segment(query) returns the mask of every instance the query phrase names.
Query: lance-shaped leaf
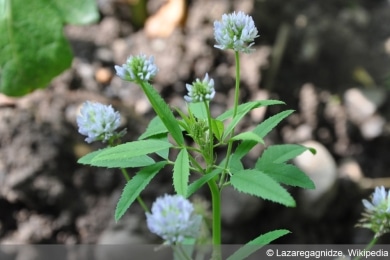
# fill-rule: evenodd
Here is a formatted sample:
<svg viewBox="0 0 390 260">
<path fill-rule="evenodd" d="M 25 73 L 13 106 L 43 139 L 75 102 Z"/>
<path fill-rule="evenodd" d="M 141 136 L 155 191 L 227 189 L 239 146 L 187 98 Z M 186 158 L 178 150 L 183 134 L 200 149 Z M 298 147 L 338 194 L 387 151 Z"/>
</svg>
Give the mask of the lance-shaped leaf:
<svg viewBox="0 0 390 260">
<path fill-rule="evenodd" d="M 269 164 L 261 165 L 261 167 L 257 169 L 263 172 L 268 175 L 272 178 L 276 180 L 277 182 L 296 187 L 299 187 L 307 189 L 314 189 L 315 185 L 311 179 L 307 175 L 294 165 L 288 164 L 279 164 L 271 163 Z"/>
<path fill-rule="evenodd" d="M 185 149 L 181 149 L 176 159 L 173 171 L 173 185 L 175 190 L 177 194 L 184 196 L 188 195 L 187 194 L 189 176 L 190 172 L 189 165 L 189 155 L 187 150 Z"/>
<path fill-rule="evenodd" d="M 283 144 L 281 145 L 274 145 L 270 146 L 266 149 L 258 160 L 257 160 L 255 168 L 261 169 L 262 165 L 265 165 L 269 163 L 283 163 L 289 160 L 294 158 L 307 150 L 308 148 L 304 146 L 295 144 Z"/>
<path fill-rule="evenodd" d="M 184 145 L 184 138 L 179 124 L 166 102 L 162 99 L 158 92 L 155 90 L 153 86 L 146 82 L 142 82 L 141 86 L 144 92 L 156 113 L 160 118 L 163 123 L 168 130 L 172 137 L 180 147 Z"/>
<path fill-rule="evenodd" d="M 158 163 L 148 166 L 139 171 L 133 178 L 129 180 L 124 188 L 120 198 L 117 204 L 115 212 L 115 220 L 118 221 L 123 215 L 135 200 L 150 182 L 156 175 L 166 164 L 166 162 L 158 162 Z"/>
<path fill-rule="evenodd" d="M 113 147 L 107 148 L 103 151 L 95 156 L 91 161 L 91 165 L 99 166 L 105 162 L 115 160 L 113 161 L 124 160 L 129 159 L 146 155 L 152 153 L 165 150 L 173 145 L 168 142 L 157 140 L 142 140 L 130 142 Z"/>
<path fill-rule="evenodd" d="M 228 256 L 227 260 L 238 260 L 247 259 L 248 256 L 260 249 L 264 246 L 269 244 L 273 241 L 287 234 L 292 233 L 288 230 L 283 229 L 279 230 L 276 230 L 263 234 L 249 242 L 235 252 L 229 257 Z"/>
<path fill-rule="evenodd" d="M 295 206 L 295 200 L 291 196 L 282 186 L 269 176 L 258 170 L 252 169 L 247 170 L 243 170 L 235 173 L 231 176 L 230 181 L 233 187 L 238 191 L 252 195 L 288 206 L 293 207 Z"/>
<path fill-rule="evenodd" d="M 267 119 L 253 129 L 252 132 L 263 138 L 277 125 L 285 118 L 295 111 L 293 110 L 288 110 L 281 112 Z M 258 142 L 246 140 L 248 141 L 246 141 L 242 142 L 237 148 L 232 156 L 234 156 L 238 158 L 236 159 L 240 159 L 244 157 L 257 143 Z"/>
</svg>

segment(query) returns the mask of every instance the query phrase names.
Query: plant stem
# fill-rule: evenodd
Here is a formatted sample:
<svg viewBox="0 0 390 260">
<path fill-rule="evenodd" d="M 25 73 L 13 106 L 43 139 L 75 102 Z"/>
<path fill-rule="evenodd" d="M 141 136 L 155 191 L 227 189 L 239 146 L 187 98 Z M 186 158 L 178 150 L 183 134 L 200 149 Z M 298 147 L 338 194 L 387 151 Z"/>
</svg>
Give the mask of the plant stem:
<svg viewBox="0 0 390 260">
<path fill-rule="evenodd" d="M 138 196 L 137 199 L 138 202 L 145 212 L 150 212 L 150 211 L 140 196 Z M 121 168 L 121 171 L 124 177 L 127 182 L 130 181 L 131 177 L 129 175 L 126 169 L 125 168 Z"/>
<path fill-rule="evenodd" d="M 212 199 L 212 241 L 214 249 L 213 252 L 213 258 L 211 259 L 220 259 L 221 257 L 220 247 L 221 243 L 221 202 L 220 191 L 215 181 L 211 179 L 208 183 L 209 188 L 210 188 Z"/>
<path fill-rule="evenodd" d="M 365 248 L 364 250 L 369 250 L 375 245 L 377 241 L 377 237 L 374 236 L 374 237 L 370 242 Z M 363 257 L 362 256 L 358 256 L 353 259 L 354 260 L 359 260 Z"/>
<path fill-rule="evenodd" d="M 239 52 L 235 50 L 236 73 L 235 90 L 234 104 L 233 113 L 233 118 L 237 115 L 240 87 L 240 65 Z M 226 169 L 228 168 L 230 158 L 232 150 L 232 146 L 233 142 L 229 142 L 228 145 L 227 152 L 226 156 L 225 167 L 224 166 L 225 171 L 222 172 L 221 177 L 219 183 L 219 187 L 222 187 L 224 183 L 226 175 Z M 234 137 L 234 132 L 235 128 L 233 128 L 231 132 L 230 138 Z"/>
<path fill-rule="evenodd" d="M 212 126 L 211 119 L 211 113 L 208 102 L 206 101 L 204 101 L 205 108 L 207 112 L 208 123 L 209 129 L 209 148 L 207 154 L 208 167 L 212 166 L 214 161 L 213 156 L 214 156 L 213 149 L 214 148 L 213 143 L 214 143 L 213 138 Z"/>
</svg>

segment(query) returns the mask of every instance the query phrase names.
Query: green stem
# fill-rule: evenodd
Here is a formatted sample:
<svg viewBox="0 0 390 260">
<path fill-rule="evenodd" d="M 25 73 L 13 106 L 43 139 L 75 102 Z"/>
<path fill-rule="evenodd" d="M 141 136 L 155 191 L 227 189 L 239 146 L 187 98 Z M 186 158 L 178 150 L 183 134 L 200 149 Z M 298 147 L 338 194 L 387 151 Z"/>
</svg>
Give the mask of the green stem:
<svg viewBox="0 0 390 260">
<path fill-rule="evenodd" d="M 220 244 L 221 246 L 221 202 L 220 191 L 215 181 L 211 179 L 208 183 L 209 188 L 210 188 L 212 200 L 212 241 L 214 249 L 213 252 L 213 259 L 220 259 L 221 257 Z"/>
<path fill-rule="evenodd" d="M 366 246 L 364 250 L 370 250 L 376 243 L 378 238 L 374 236 L 374 237 L 367 246 Z M 358 256 L 353 259 L 354 260 L 359 260 L 363 257 L 362 256 Z"/>
<path fill-rule="evenodd" d="M 138 202 L 145 212 L 150 212 L 150 211 L 140 196 L 138 196 L 137 199 Z M 121 167 L 121 171 L 124 177 L 127 182 L 131 179 L 126 169 L 122 168 Z"/>
<path fill-rule="evenodd" d="M 235 90 L 234 104 L 233 113 L 233 118 L 236 116 L 238 108 L 239 97 L 240 87 L 240 65 L 239 52 L 235 50 L 236 73 Z M 228 168 L 230 158 L 232 151 L 232 146 L 233 142 L 229 142 L 228 145 L 227 152 L 226 156 L 225 167 L 224 166 L 225 171 L 222 172 L 221 177 L 219 182 L 219 186 L 222 187 L 225 180 L 226 174 L 226 169 Z M 234 132 L 235 128 L 233 128 L 231 132 L 230 137 L 231 138 L 234 136 Z"/>
<path fill-rule="evenodd" d="M 213 148 L 213 142 L 214 144 L 213 138 L 212 125 L 211 118 L 211 114 L 208 102 L 206 101 L 204 101 L 205 108 L 207 112 L 208 123 L 209 129 L 209 148 L 207 153 L 207 157 L 208 167 L 212 166 L 214 162 L 213 155 L 214 157 Z"/>
</svg>

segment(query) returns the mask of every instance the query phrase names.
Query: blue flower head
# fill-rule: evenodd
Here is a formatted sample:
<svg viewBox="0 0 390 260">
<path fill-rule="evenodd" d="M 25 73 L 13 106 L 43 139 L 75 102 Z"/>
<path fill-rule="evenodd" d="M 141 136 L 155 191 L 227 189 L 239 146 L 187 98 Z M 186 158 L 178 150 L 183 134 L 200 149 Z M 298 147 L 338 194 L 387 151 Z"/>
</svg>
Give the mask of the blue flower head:
<svg viewBox="0 0 390 260">
<path fill-rule="evenodd" d="M 139 83 L 145 81 L 149 81 L 153 79 L 156 75 L 158 71 L 157 67 L 154 63 L 154 56 L 150 56 L 148 59 L 144 54 L 140 54 L 140 55 L 128 57 L 126 63 L 121 66 L 115 65 L 116 74 L 122 79 L 127 81 Z"/>
<path fill-rule="evenodd" d="M 231 14 L 224 14 L 222 17 L 222 21 L 214 21 L 214 33 L 215 39 L 218 44 L 213 47 L 215 47 L 223 50 L 228 49 L 232 49 L 239 52 L 249 53 L 253 50 L 250 48 L 254 43 L 254 39 L 258 37 L 258 31 L 251 16 L 246 15 L 242 12 L 234 12 Z"/>
<path fill-rule="evenodd" d="M 100 103 L 96 103 L 88 101 L 86 101 L 82 106 L 80 113 L 77 117 L 77 122 L 79 129 L 79 133 L 88 137 L 84 140 L 89 143 L 96 141 L 100 141 L 105 142 L 124 135 L 125 131 L 118 133 L 114 132 L 120 125 L 120 116 L 119 112 L 114 111 L 111 105 L 107 106 Z"/>
<path fill-rule="evenodd" d="M 151 213 L 146 213 L 148 227 L 151 232 L 156 234 L 164 239 L 166 244 L 173 244 L 182 242 L 186 238 L 197 238 L 200 228 L 202 216 L 194 214 L 194 206 L 186 199 L 179 195 L 169 195 L 165 194 L 164 196 L 158 198 L 152 205 Z"/>
<path fill-rule="evenodd" d="M 203 80 L 197 79 L 191 84 L 193 85 L 187 84 L 186 83 L 186 88 L 188 91 L 188 95 L 184 96 L 184 98 L 187 102 L 191 102 L 195 103 L 198 102 L 209 101 L 214 98 L 215 94 L 214 84 L 214 80 L 210 78 L 209 77 L 207 73 L 206 74 Z"/>
<path fill-rule="evenodd" d="M 365 199 L 362 200 L 363 204 L 365 208 L 365 212 L 363 214 L 363 218 L 359 222 L 358 226 L 368 228 L 372 230 L 375 234 L 375 237 L 378 237 L 386 233 L 390 232 L 390 190 L 386 191 L 384 187 L 376 187 L 376 188 L 372 196 L 371 202 Z"/>
</svg>

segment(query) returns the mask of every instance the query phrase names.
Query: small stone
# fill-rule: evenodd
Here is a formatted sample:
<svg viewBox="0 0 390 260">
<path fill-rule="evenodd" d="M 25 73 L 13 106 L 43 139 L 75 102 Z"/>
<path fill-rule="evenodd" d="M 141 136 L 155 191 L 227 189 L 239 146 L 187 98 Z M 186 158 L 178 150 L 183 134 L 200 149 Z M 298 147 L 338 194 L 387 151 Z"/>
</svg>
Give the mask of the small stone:
<svg viewBox="0 0 390 260">
<path fill-rule="evenodd" d="M 96 70 L 95 76 L 96 80 L 100 83 L 105 84 L 109 83 L 113 76 L 113 74 L 111 70 L 106 68 L 100 68 Z"/>
</svg>

